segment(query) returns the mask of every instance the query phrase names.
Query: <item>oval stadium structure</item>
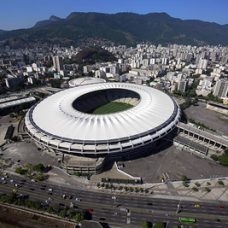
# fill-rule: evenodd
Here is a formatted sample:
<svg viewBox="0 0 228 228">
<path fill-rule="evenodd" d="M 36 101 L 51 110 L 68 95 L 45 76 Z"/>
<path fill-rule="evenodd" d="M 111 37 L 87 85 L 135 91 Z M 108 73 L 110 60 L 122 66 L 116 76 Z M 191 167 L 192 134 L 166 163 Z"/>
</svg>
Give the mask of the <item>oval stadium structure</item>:
<svg viewBox="0 0 228 228">
<path fill-rule="evenodd" d="M 173 130 L 178 122 L 180 117 L 180 108 L 173 99 L 166 94 L 150 87 L 125 83 L 101 83 L 89 85 L 81 86 L 65 90 L 55 94 L 45 99 L 31 108 L 27 113 L 25 119 L 25 123 L 28 134 L 38 143 L 53 150 L 65 153 L 95 157 L 110 155 L 120 155 L 124 153 L 130 153 L 137 148 L 141 148 L 154 142 L 160 139 Z"/>
</svg>

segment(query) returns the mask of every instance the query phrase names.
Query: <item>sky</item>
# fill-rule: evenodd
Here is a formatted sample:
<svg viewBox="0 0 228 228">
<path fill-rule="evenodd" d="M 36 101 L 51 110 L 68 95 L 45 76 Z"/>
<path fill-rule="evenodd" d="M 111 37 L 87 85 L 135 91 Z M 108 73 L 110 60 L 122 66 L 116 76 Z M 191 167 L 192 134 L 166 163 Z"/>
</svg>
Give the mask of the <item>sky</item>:
<svg viewBox="0 0 228 228">
<path fill-rule="evenodd" d="M 143 14 L 154 12 L 166 12 L 171 16 L 183 19 L 199 19 L 205 21 L 215 22 L 221 24 L 228 24 L 228 0 L 0 0 L 0 29 L 7 30 L 32 27 L 38 21 L 47 19 L 52 15 L 58 16 L 64 18 L 72 12 L 100 12 L 105 13 L 128 12 L 133 12 Z"/>
</svg>

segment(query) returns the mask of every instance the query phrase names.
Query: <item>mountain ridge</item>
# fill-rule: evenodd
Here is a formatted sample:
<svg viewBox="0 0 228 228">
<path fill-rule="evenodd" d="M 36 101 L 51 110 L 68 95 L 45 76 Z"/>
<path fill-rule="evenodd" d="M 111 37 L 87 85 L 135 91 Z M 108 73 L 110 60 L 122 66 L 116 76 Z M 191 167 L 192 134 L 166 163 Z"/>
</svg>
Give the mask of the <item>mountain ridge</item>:
<svg viewBox="0 0 228 228">
<path fill-rule="evenodd" d="M 91 38 L 92 39 L 100 39 L 109 40 L 115 43 L 131 45 L 138 42 L 147 41 L 157 44 L 159 43 L 164 44 L 174 43 L 181 44 L 189 44 L 196 45 L 200 44 L 219 45 L 228 45 L 228 24 L 222 25 L 216 23 L 190 19 L 186 20 L 175 18 L 164 12 L 160 13 L 154 13 L 140 14 L 128 12 L 123 12 L 112 14 L 90 12 L 86 13 L 82 12 L 72 12 L 65 18 L 61 18 L 53 15 L 47 20 L 37 22 L 33 27 L 26 29 L 20 29 L 9 31 L 0 30 L 0 40 L 5 40 L 15 38 L 25 39 L 27 42 L 34 41 L 40 41 L 63 42 L 68 41 L 76 44 L 81 39 Z"/>
</svg>

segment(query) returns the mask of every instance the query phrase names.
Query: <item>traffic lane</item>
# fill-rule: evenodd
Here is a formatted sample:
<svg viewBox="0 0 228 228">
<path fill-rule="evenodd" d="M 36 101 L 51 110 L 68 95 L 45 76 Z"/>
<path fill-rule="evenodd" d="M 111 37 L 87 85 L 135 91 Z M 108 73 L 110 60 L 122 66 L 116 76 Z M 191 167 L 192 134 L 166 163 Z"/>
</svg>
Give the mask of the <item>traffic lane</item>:
<svg viewBox="0 0 228 228">
<path fill-rule="evenodd" d="M 157 200 L 149 198 L 149 202 L 148 203 L 148 198 L 134 197 L 127 198 L 126 196 L 122 196 L 118 195 L 116 196 L 116 200 L 111 199 L 111 197 L 116 194 L 102 194 L 94 192 L 86 192 L 80 191 L 82 192 L 76 192 L 77 196 L 82 198 L 84 200 L 90 200 L 90 199 L 109 203 L 112 202 L 117 204 L 120 203 L 135 206 L 141 206 L 145 208 L 157 207 L 162 206 L 160 207 L 164 207 L 160 209 L 165 209 L 168 205 L 169 209 L 173 207 L 173 210 L 176 210 L 177 208 L 178 201 L 171 201 L 173 200 L 167 202 L 167 200 Z M 215 214 L 223 214 L 228 213 L 228 206 L 225 206 L 224 209 L 220 210 L 222 208 L 219 208 L 219 204 L 212 204 L 200 203 L 200 208 L 195 208 L 195 204 L 198 202 L 190 202 L 186 201 L 188 202 L 181 202 L 181 205 L 184 210 L 188 211 L 188 209 L 192 211 L 199 212 L 209 212 Z M 65 191 L 66 195 L 68 193 L 73 193 Z"/>
<path fill-rule="evenodd" d="M 170 217 L 170 215 L 158 215 L 150 214 L 152 215 L 146 214 L 141 214 L 134 211 L 133 211 L 131 215 L 132 220 L 133 222 L 137 222 L 140 218 L 141 219 L 152 222 L 157 222 L 159 221 L 169 223 L 181 224 L 178 219 L 182 216 L 174 216 Z M 215 220 L 201 219 L 202 218 L 196 220 L 198 221 L 195 224 L 200 227 L 208 227 L 212 228 L 217 227 L 228 227 L 228 223 L 227 221 L 223 221 L 219 222 Z"/>
<path fill-rule="evenodd" d="M 92 192 L 89 195 L 87 191 L 85 196 L 85 192 L 77 191 L 79 192 L 71 191 L 64 191 L 64 190 L 60 188 L 60 189 L 57 188 L 53 191 L 59 194 L 69 194 L 76 193 L 78 197 L 83 198 L 83 200 L 88 201 L 92 200 L 97 202 L 101 201 L 104 203 L 113 203 L 121 203 L 126 206 L 133 206 L 131 207 L 137 206 L 135 207 L 140 206 L 144 208 L 153 209 L 158 208 L 158 207 L 162 210 L 167 210 L 167 200 L 166 202 L 162 201 L 157 201 L 151 200 L 153 202 L 149 203 L 148 204 L 148 200 L 145 202 L 147 206 L 143 205 L 143 201 L 147 199 L 138 198 L 140 199 L 130 197 L 130 200 L 125 198 L 125 197 L 118 196 L 115 202 L 111 199 L 110 200 L 111 194 L 102 195 Z M 203 212 L 207 213 L 209 212 L 212 214 L 222 214 L 228 213 L 227 207 L 222 210 L 215 210 L 214 204 L 209 206 L 207 204 L 207 208 L 201 204 L 200 208 L 195 208 L 193 203 L 191 202 L 187 204 L 182 202 L 182 210 L 186 211 Z M 22 184 L 25 186 L 28 185 L 29 187 L 33 187 L 38 191 L 39 191 L 39 184 L 31 182 L 31 183 L 26 182 Z M 168 204 L 168 206 L 169 210 L 174 209 L 172 210 L 176 210 L 177 205 L 175 201 L 175 203 L 172 202 Z M 46 189 L 41 187 L 43 186 L 41 184 L 40 189 L 41 189 L 45 190 Z M 18 181 L 21 182 L 21 180 Z"/>
<path fill-rule="evenodd" d="M 145 216 L 145 213 L 141 213 L 137 216 L 133 216 L 135 212 L 131 212 L 131 222 L 137 224 L 138 221 L 143 218 L 146 219 L 162 221 L 167 222 L 176 222 L 176 219 L 172 218 L 168 218 L 164 219 L 164 215 L 160 216 L 156 215 L 151 216 Z M 111 222 L 115 222 L 116 221 L 116 217 L 112 215 L 115 215 L 116 210 L 113 210 L 111 213 L 111 208 L 107 209 L 101 208 L 103 209 L 96 208 L 95 216 L 100 218 L 104 218 L 108 221 L 111 220 Z M 35 192 L 32 192 L 32 198 L 37 199 L 35 200 L 40 200 L 41 198 L 40 194 L 36 194 Z M 212 225 L 212 221 L 210 220 L 205 220 L 203 224 L 202 220 L 203 221 L 202 219 L 200 223 L 202 225 Z M 222 226 L 221 224 L 217 222 L 217 224 L 213 224 L 217 227 L 221 227 L 228 226 L 228 223 L 222 223 Z M 54 202 L 57 203 L 64 203 L 64 201 L 60 199 L 59 201 L 56 199 L 54 199 Z M 125 221 L 124 214 L 123 216 L 119 221 L 119 222 L 124 223 Z M 45 195 L 43 199 L 44 201 L 47 196 Z M 11 188 L 9 187 L 8 187 L 9 189 Z M 135 218 L 135 222 L 134 220 Z M 37 196 L 34 196 L 35 195 Z"/>
<path fill-rule="evenodd" d="M 121 197 L 117 196 L 117 198 L 114 202 L 111 198 L 112 194 L 106 194 L 106 199 L 99 194 L 98 195 L 90 192 L 90 194 L 85 195 L 79 191 L 78 193 L 77 191 L 77 196 L 81 198 L 85 202 L 90 202 L 91 200 L 98 203 L 115 204 L 120 204 L 127 207 L 140 207 L 145 209 L 149 209 L 153 210 L 153 209 L 169 211 L 171 210 L 175 211 L 177 209 L 177 205 L 172 203 L 167 204 L 167 200 L 165 203 L 164 201 L 160 202 L 155 202 L 151 200 L 150 199 L 151 203 L 146 202 L 146 205 L 143 205 L 144 198 L 143 201 L 141 198 L 137 199 L 131 197 L 131 200 L 125 199 L 126 198 L 119 200 L 119 199 L 124 197 Z M 205 208 L 202 206 L 199 208 L 195 208 L 193 203 L 191 202 L 187 204 L 191 206 L 188 207 L 185 203 L 185 206 L 182 206 L 182 211 L 187 212 L 193 212 L 206 213 L 215 214 L 226 215 L 227 212 L 228 214 L 228 210 L 226 209 L 215 210 L 214 205 L 209 207 Z M 42 184 L 30 182 L 25 181 L 27 182 L 24 182 L 22 187 L 26 187 L 26 184 L 29 188 L 34 187 L 34 190 L 42 192 L 41 188 L 42 189 L 46 190 L 48 186 L 44 188 L 42 188 Z M 63 194 L 72 194 L 76 192 L 74 191 L 69 192 L 62 190 L 61 188 L 59 189 L 54 189 L 52 194 L 54 195 Z M 19 181 L 20 183 L 18 184 L 21 184 L 21 180 Z M 18 183 L 16 180 L 14 183 Z M 150 204 L 152 205 L 147 205 Z"/>
<path fill-rule="evenodd" d="M 107 208 L 100 208 L 96 206 L 98 205 L 92 205 L 94 211 L 92 214 L 92 218 L 94 214 L 97 218 L 105 218 L 105 220 L 109 221 L 109 218 L 113 218 L 111 219 L 112 221 L 110 222 L 117 224 L 121 224 L 125 222 L 126 216 L 124 213 L 122 213 L 114 208 L 115 209 Z M 42 195 L 32 191 L 25 191 L 25 190 L 21 188 L 18 190 L 18 194 L 22 193 L 23 194 L 29 194 L 29 198 L 32 200 L 35 200 L 45 204 L 46 203 L 45 202 L 50 196 L 47 194 Z M 67 200 L 63 200 L 61 197 L 57 198 L 52 196 L 49 204 L 46 204 L 47 205 L 55 206 L 56 204 L 59 205 L 61 204 L 62 206 L 60 207 L 65 208 L 66 206 L 69 207 L 70 207 L 71 202 Z M 79 211 L 86 210 L 87 208 L 91 208 L 91 204 L 86 205 L 88 206 L 78 204 L 76 205 L 75 205 Z M 9 190 L 11 193 L 11 186 L 8 186 L 4 185 L 4 186 L 1 190 L 2 193 L 9 193 Z M 116 214 L 114 213 L 118 213 L 118 221 L 116 218 Z M 5 190 L 5 191 L 2 190 L 6 189 Z"/>
<path fill-rule="evenodd" d="M 91 219 L 92 218 L 95 216 L 95 218 L 98 218 L 97 221 L 100 221 L 100 218 L 105 218 L 105 220 L 109 221 L 109 220 L 114 224 L 120 225 L 121 224 L 125 223 L 126 217 L 123 213 L 120 213 L 119 211 L 108 209 L 101 208 L 101 209 L 95 206 L 93 206 L 94 213 L 93 211 Z M 21 190 L 18 190 L 18 194 L 29 194 L 29 198 L 32 200 L 34 200 L 44 204 L 45 206 L 45 201 L 49 198 L 49 195 L 42 195 L 35 193 L 37 192 L 24 191 L 23 189 L 19 189 Z M 46 204 L 51 206 L 60 205 L 61 208 L 70 207 L 71 202 L 67 202 L 64 200 L 60 198 L 58 198 L 52 197 L 52 199 L 49 204 Z M 88 206 L 78 204 L 76 209 L 74 210 L 82 212 L 82 210 L 86 210 L 86 209 L 91 207 L 90 203 Z M 10 192 L 8 191 L 11 191 L 11 187 L 9 186 L 4 186 L 4 188 L 1 188 L 1 192 L 6 194 Z M 119 212 L 118 214 L 118 219 L 116 219 L 115 212 Z"/>
<path fill-rule="evenodd" d="M 177 206 L 177 203 L 181 202 L 181 204 L 183 208 L 183 210 L 187 212 L 188 210 L 196 212 L 203 212 L 207 213 L 209 212 L 215 214 L 222 214 L 228 213 L 228 207 L 226 207 L 222 210 L 216 210 L 216 212 L 215 213 L 215 208 L 216 208 L 214 204 L 212 205 L 207 203 L 201 203 L 201 204 L 200 208 L 194 208 L 195 202 L 188 202 L 172 200 L 168 201 L 169 202 L 167 205 L 167 200 L 159 199 L 153 199 L 149 198 L 150 199 L 151 203 L 150 204 L 152 205 L 148 205 L 148 198 L 143 197 L 130 197 L 122 196 L 118 195 L 116 201 L 115 199 L 115 203 L 121 203 L 126 206 L 130 205 L 133 206 L 140 206 L 144 208 L 152 209 L 155 207 L 161 207 L 162 210 L 165 210 L 168 206 L 170 211 L 171 210 L 173 206 L 173 210 L 176 210 Z M 76 190 L 70 189 L 70 191 L 69 192 L 69 188 L 65 189 L 59 186 L 52 185 L 48 185 L 48 187 L 53 187 L 54 191 L 53 194 L 57 193 L 58 194 L 69 194 L 76 193 L 78 197 L 84 198 L 82 199 L 85 200 L 96 200 L 97 202 L 101 201 L 104 203 L 111 203 L 112 201 L 111 196 L 115 194 L 103 193 L 105 194 L 101 193 L 86 191 Z M 39 189 L 39 185 L 43 186 L 42 185 L 42 184 L 25 181 L 24 186 L 29 185 L 27 186 L 33 187 L 37 190 Z M 21 178 L 17 177 L 18 181 L 21 182 Z M 144 204 L 145 202 L 146 206 L 142 204 Z"/>
</svg>

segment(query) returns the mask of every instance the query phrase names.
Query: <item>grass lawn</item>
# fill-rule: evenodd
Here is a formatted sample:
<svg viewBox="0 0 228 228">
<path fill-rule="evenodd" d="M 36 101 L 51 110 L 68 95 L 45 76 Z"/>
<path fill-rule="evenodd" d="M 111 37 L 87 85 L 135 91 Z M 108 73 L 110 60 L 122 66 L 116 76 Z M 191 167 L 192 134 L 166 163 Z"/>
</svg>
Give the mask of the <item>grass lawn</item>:
<svg viewBox="0 0 228 228">
<path fill-rule="evenodd" d="M 133 107 L 133 105 L 119 102 L 112 102 L 108 103 L 99 107 L 92 111 L 93 114 L 106 114 L 118 112 L 126 110 L 132 107 Z"/>
</svg>

